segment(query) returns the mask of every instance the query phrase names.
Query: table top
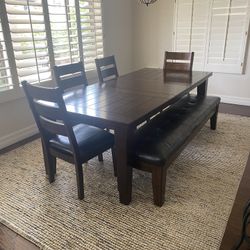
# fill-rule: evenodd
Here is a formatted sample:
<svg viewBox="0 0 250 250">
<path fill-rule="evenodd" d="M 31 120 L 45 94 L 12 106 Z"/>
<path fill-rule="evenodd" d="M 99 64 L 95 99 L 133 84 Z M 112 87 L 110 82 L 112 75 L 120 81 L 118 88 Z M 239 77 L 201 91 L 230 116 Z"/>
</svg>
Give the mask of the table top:
<svg viewBox="0 0 250 250">
<path fill-rule="evenodd" d="M 190 73 L 174 72 L 170 72 L 164 73 L 163 69 L 146 68 L 141 70 L 130 73 L 102 84 L 99 83 L 90 85 L 84 87 L 82 86 L 65 93 L 64 98 L 66 105 L 68 111 L 73 114 L 82 115 L 82 117 L 95 119 L 103 122 L 107 122 L 123 124 L 138 124 L 176 101 L 176 100 L 207 80 L 211 73 L 207 72 L 196 72 L 194 71 Z"/>
</svg>

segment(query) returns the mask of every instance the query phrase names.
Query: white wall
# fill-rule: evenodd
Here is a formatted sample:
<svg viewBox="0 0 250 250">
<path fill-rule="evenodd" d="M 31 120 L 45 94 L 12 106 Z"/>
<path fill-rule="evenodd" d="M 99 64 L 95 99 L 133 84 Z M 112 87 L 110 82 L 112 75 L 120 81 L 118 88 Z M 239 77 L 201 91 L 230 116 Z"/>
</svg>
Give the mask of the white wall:
<svg viewBox="0 0 250 250">
<path fill-rule="evenodd" d="M 105 53 L 107 55 L 113 54 L 116 56 L 118 68 L 121 75 L 126 73 L 132 70 L 132 7 L 131 2 L 135 0 L 103 0 L 103 19 L 104 25 Z M 20 98 L 11 102 L 0 103 L 0 149 L 12 144 L 29 136 L 37 132 L 37 130 L 31 113 L 25 98 Z"/>
<path fill-rule="evenodd" d="M 132 57 L 132 48 L 133 44 L 132 35 L 133 22 L 132 7 L 132 2 L 135 0 L 103 0 L 103 20 L 104 42 L 104 48 L 105 56 L 111 55 L 115 55 L 117 65 L 120 76 L 121 75 L 131 72 L 133 68 L 132 65 L 133 58 Z"/>
<path fill-rule="evenodd" d="M 134 1 L 133 5 L 134 15 L 134 65 L 136 68 L 151 67 L 162 67 L 163 63 L 163 55 L 165 50 L 172 50 L 173 15 L 174 11 L 174 0 L 160 0 L 148 7 L 137 3 L 140 1 Z M 222 96 L 222 101 L 228 103 L 232 103 L 246 105 L 250 105 L 250 53 L 248 53 L 247 60 L 246 71 L 244 75 L 228 74 L 215 74 L 210 78 L 208 92 L 210 94 Z M 248 42 L 249 47 L 250 42 Z"/>
<path fill-rule="evenodd" d="M 145 67 L 163 67 L 163 58 L 165 50 L 170 50 L 172 46 L 173 16 L 174 0 L 158 0 L 157 2 L 147 7 L 137 1 L 133 1 L 134 28 L 133 32 L 134 52 L 134 67 L 139 69 Z"/>
</svg>

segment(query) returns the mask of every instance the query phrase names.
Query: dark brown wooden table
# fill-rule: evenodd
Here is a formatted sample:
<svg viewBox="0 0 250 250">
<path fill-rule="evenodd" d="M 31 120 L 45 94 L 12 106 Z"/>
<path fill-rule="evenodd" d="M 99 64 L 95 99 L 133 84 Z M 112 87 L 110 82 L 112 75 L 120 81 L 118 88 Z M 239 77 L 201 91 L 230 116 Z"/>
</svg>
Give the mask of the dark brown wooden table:
<svg viewBox="0 0 250 250">
<path fill-rule="evenodd" d="M 206 96 L 208 78 L 213 74 L 208 72 L 195 72 L 187 73 L 169 72 L 165 74 L 162 69 L 145 68 L 141 70 L 122 76 L 117 79 L 101 84 L 94 84 L 72 90 L 66 93 L 64 97 L 67 108 L 71 115 L 72 119 L 103 128 L 109 128 L 114 130 L 115 138 L 115 157 L 118 173 L 118 186 L 120 202 L 127 205 L 131 202 L 132 182 L 132 168 L 127 163 L 127 148 L 131 139 L 132 133 L 136 126 L 145 121 L 165 108 L 175 102 L 180 98 L 197 87 L 197 95 L 202 96 Z"/>
</svg>

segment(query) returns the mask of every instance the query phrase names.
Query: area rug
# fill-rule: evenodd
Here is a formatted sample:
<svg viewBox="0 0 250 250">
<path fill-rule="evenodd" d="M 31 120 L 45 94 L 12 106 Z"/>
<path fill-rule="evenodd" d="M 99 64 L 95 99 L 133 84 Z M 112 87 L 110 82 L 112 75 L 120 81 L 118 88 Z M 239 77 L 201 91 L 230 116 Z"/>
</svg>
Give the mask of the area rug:
<svg viewBox="0 0 250 250">
<path fill-rule="evenodd" d="M 50 185 L 45 176 L 40 140 L 34 141 L 8 153 L 0 155 L 0 222 L 34 243 L 42 249 L 91 249 L 95 250 L 116 249 L 137 249 L 149 250 L 158 249 L 181 250 L 206 250 L 219 249 L 220 244 L 233 203 L 247 160 L 250 148 L 250 118 L 220 114 L 216 131 L 210 130 L 208 123 L 185 149 L 169 169 L 167 178 L 166 199 L 164 206 L 160 208 L 153 205 L 152 198 L 151 175 L 135 170 L 133 177 L 133 193 L 131 205 L 126 206 L 119 203 L 116 178 L 114 177 L 110 152 L 105 153 L 103 164 L 94 159 L 84 165 L 85 199 L 81 202 L 77 198 L 75 174 L 73 166 L 62 161 L 58 161 L 56 181 Z"/>
</svg>

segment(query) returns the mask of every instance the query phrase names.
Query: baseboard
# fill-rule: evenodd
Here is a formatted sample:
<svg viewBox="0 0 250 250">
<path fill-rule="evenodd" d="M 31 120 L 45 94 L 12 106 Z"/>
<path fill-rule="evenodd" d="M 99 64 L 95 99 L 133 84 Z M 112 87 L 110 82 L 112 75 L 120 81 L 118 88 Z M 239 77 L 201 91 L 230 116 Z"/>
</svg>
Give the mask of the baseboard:
<svg viewBox="0 0 250 250">
<path fill-rule="evenodd" d="M 34 124 L 32 125 L 14 132 L 4 136 L 0 138 L 0 149 L 2 149 L 20 141 L 38 133 L 38 129 L 36 125 Z"/>
<path fill-rule="evenodd" d="M 235 97 L 231 96 L 218 95 L 214 94 L 208 94 L 210 95 L 219 96 L 221 97 L 221 101 L 222 103 L 233 104 L 237 105 L 250 106 L 250 98 Z"/>
</svg>

